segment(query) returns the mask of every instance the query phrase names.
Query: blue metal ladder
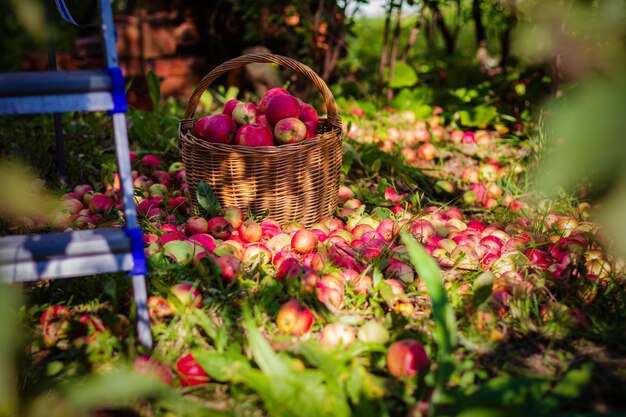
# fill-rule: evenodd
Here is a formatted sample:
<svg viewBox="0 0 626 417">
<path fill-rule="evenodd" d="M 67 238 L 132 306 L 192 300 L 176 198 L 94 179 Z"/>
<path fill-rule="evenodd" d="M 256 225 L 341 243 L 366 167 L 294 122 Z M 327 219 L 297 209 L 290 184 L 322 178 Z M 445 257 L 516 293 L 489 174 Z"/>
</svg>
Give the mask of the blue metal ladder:
<svg viewBox="0 0 626 417">
<path fill-rule="evenodd" d="M 118 63 L 111 0 L 99 0 L 102 33 L 106 63 L 105 69 L 99 70 L 29 72 L 0 74 L 0 114 L 11 115 L 84 111 L 92 112 L 105 111 L 111 113 L 126 227 L 0 237 L 0 280 L 18 282 L 24 282 L 42 279 L 72 278 L 104 273 L 124 271 L 130 272 L 132 278 L 137 320 L 137 332 L 140 343 L 148 349 L 152 349 L 152 338 L 147 306 L 147 293 L 145 281 L 146 265 L 143 242 L 133 198 L 133 185 L 125 114 L 126 110 L 125 83 Z M 64 3 L 57 1 L 57 6 Z"/>
</svg>

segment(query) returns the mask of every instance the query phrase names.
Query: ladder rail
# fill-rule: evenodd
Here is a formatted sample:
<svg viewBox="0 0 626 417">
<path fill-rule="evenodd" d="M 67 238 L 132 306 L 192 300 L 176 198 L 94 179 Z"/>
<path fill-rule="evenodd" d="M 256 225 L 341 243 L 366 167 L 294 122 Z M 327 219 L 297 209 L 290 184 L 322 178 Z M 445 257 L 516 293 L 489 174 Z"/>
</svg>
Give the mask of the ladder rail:
<svg viewBox="0 0 626 417">
<path fill-rule="evenodd" d="M 0 280 L 24 282 L 44 278 L 50 279 L 78 277 L 106 272 L 129 271 L 131 276 L 136 309 L 137 334 L 140 342 L 147 350 L 152 350 L 152 337 L 147 305 L 146 272 L 146 262 L 143 243 L 135 206 L 125 113 L 127 109 L 125 91 L 125 83 L 118 62 L 113 14 L 110 0 L 99 0 L 100 26 L 104 46 L 105 68 L 99 71 L 62 71 L 57 74 L 49 74 L 54 81 L 46 83 L 46 74 L 0 74 L 0 114 L 57 113 L 75 111 L 109 111 L 112 120 L 117 162 L 121 185 L 123 208 L 126 223 L 125 227 L 112 234 L 102 242 L 95 238 L 81 248 L 80 243 L 72 245 L 67 242 L 73 239 L 89 238 L 89 234 L 82 231 L 66 232 L 62 234 L 51 234 L 39 245 L 32 245 L 34 237 L 17 238 L 13 237 L 0 238 Z M 22 83 L 21 87 L 14 86 L 10 81 L 18 81 Z M 10 244 L 19 244 L 18 248 L 10 249 Z"/>
</svg>

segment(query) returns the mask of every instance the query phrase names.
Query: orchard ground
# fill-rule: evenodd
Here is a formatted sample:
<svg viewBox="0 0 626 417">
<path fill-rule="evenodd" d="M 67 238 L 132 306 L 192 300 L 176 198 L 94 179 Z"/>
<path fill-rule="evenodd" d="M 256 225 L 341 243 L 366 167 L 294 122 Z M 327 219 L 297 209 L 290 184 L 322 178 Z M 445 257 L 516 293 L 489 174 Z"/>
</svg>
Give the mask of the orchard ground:
<svg viewBox="0 0 626 417">
<path fill-rule="evenodd" d="M 357 101 L 341 101 L 345 132 L 342 180 L 337 211 L 308 228 L 296 223 L 278 225 L 268 213 L 251 213 L 228 206 L 212 218 L 200 207 L 192 210 L 186 197 L 185 173 L 172 137 L 163 149 L 134 146 L 132 156 L 136 200 L 149 264 L 149 303 L 155 346 L 153 352 L 141 351 L 134 334 L 134 309 L 128 280 L 122 273 L 75 280 L 43 281 L 19 287 L 23 301 L 14 305 L 24 332 L 14 370 L 20 382 L 13 393 L 30 414 L 46 404 L 60 409 L 111 415 L 427 415 L 471 415 L 478 410 L 511 414 L 556 415 L 574 412 L 581 416 L 625 412 L 622 395 L 625 384 L 624 323 L 626 312 L 623 259 L 610 252 L 611 239 L 591 218 L 594 209 L 581 194 L 554 201 L 540 198 L 530 186 L 529 172 L 538 164 L 537 143 L 523 123 L 493 123 L 483 129 L 460 127 L 443 107 L 423 116 L 407 110 L 365 111 Z M 0 228 L 6 234 L 119 226 L 123 224 L 112 148 L 94 147 L 107 134 L 106 117 L 73 115 L 64 120 L 69 137 L 77 139 L 78 145 L 67 144 L 71 159 L 85 162 L 71 173 L 83 181 L 66 184 L 45 183 L 60 196 L 38 195 L 51 201 L 49 212 L 7 211 Z M 38 118 L 7 121 L 7 129 L 17 136 L 16 147 L 36 147 L 35 132 L 51 136 L 49 122 Z M 43 182 L 25 168 L 22 176 L 10 177 L 42 192 Z M 140 127 L 155 114 L 133 113 L 131 135 Z M 165 121 L 177 112 L 159 109 Z M 137 385 L 118 385 L 122 376 Z"/>
</svg>

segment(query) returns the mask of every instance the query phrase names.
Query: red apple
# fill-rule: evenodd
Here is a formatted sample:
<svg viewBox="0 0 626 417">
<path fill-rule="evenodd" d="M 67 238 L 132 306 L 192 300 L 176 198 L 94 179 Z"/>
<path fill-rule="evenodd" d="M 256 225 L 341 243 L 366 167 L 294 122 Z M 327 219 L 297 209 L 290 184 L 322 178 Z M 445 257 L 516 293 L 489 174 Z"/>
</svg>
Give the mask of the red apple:
<svg viewBox="0 0 626 417">
<path fill-rule="evenodd" d="M 257 147 L 260 146 L 274 146 L 274 138 L 271 128 L 258 125 L 244 125 L 239 128 L 235 137 L 235 144 L 243 146 Z"/>
<path fill-rule="evenodd" d="M 64 338 L 68 333 L 70 325 L 69 321 L 70 317 L 70 312 L 67 307 L 59 305 L 54 305 L 47 308 L 40 317 L 40 323 L 42 327 L 43 340 L 46 346 L 54 345 L 58 340 Z"/>
<path fill-rule="evenodd" d="M 310 309 L 295 299 L 292 299 L 281 306 L 276 319 L 276 323 L 281 332 L 300 337 L 308 333 L 312 325 L 314 317 Z"/>
<path fill-rule="evenodd" d="M 278 144 L 282 144 L 297 143 L 303 141 L 306 137 L 307 129 L 304 123 L 300 120 L 294 117 L 290 117 L 279 120 L 274 127 L 274 136 Z"/>
<path fill-rule="evenodd" d="M 215 249 L 216 245 L 215 239 L 207 233 L 202 233 L 198 234 L 194 234 L 190 236 L 187 240 L 192 243 L 201 246 L 209 252 L 211 252 Z"/>
<path fill-rule="evenodd" d="M 187 236 L 198 234 L 203 234 L 207 233 L 208 229 L 208 224 L 207 220 L 202 217 L 198 216 L 193 216 L 188 218 L 186 222 L 185 228 L 185 232 Z"/>
<path fill-rule="evenodd" d="M 265 113 L 267 105 L 270 99 L 278 95 L 289 95 L 289 93 L 285 88 L 276 87 L 268 90 L 261 98 L 259 102 L 258 109 L 261 114 Z"/>
<path fill-rule="evenodd" d="M 209 381 L 209 376 L 200 366 L 195 360 L 191 354 L 186 354 L 179 359 L 176 363 L 176 369 L 180 379 L 181 386 L 193 386 L 205 384 Z"/>
<path fill-rule="evenodd" d="M 239 102 L 235 107 L 232 112 L 232 117 L 238 125 L 255 124 L 258 112 L 258 110 L 255 104 L 250 102 Z"/>
<path fill-rule="evenodd" d="M 305 229 L 298 230 L 292 237 L 291 245 L 294 251 L 301 254 L 306 254 L 312 252 L 316 249 L 319 242 L 317 235 L 314 233 Z"/>
<path fill-rule="evenodd" d="M 237 99 L 230 99 L 224 104 L 223 108 L 222 113 L 232 117 L 233 110 L 234 110 L 237 105 L 237 104 L 241 102 Z"/>
<path fill-rule="evenodd" d="M 264 114 L 259 114 L 256 120 L 256 124 L 260 126 L 267 127 L 271 128 L 271 126 L 268 120 L 267 121 L 267 116 Z"/>
<path fill-rule="evenodd" d="M 423 143 L 417 150 L 417 154 L 418 158 L 419 158 L 426 161 L 432 161 L 435 157 L 436 151 L 436 147 L 431 143 Z"/>
<path fill-rule="evenodd" d="M 225 283 L 230 283 L 234 281 L 240 270 L 241 262 L 237 256 L 229 254 L 225 254 L 214 258 L 216 263 L 220 267 L 221 273 L 221 277 Z"/>
<path fill-rule="evenodd" d="M 317 112 L 314 107 L 309 104 L 305 103 L 300 103 L 300 113 L 299 118 L 304 124 L 306 126 L 307 132 L 311 132 L 315 136 L 317 132 L 319 125 L 319 118 Z"/>
<path fill-rule="evenodd" d="M 161 161 L 156 156 L 151 154 L 147 154 L 142 158 L 141 163 L 144 168 L 155 168 L 161 165 Z"/>
<path fill-rule="evenodd" d="M 162 297 L 157 295 L 152 296 L 148 297 L 147 301 L 149 316 L 151 320 L 157 322 L 162 320 L 163 318 L 168 317 L 173 315 L 175 311 L 175 308 L 169 301 Z"/>
<path fill-rule="evenodd" d="M 261 238 L 263 231 L 260 225 L 256 221 L 252 219 L 248 219 L 241 224 L 239 231 L 239 235 L 244 242 L 249 243 L 258 242 Z"/>
<path fill-rule="evenodd" d="M 220 216 L 216 216 L 208 220 L 207 225 L 207 230 L 210 235 L 217 239 L 221 239 L 223 240 L 228 239 L 231 235 L 232 227 L 225 218 Z"/>
<path fill-rule="evenodd" d="M 231 144 L 233 143 L 237 130 L 237 126 L 233 118 L 224 114 L 214 114 L 216 115 L 207 116 L 199 120 L 194 127 L 194 134 L 198 137 L 203 138 L 212 143 Z"/>
<path fill-rule="evenodd" d="M 391 375 L 398 377 L 410 377 L 428 370 L 429 364 L 428 358 L 425 350 L 422 344 L 412 339 L 403 339 L 393 343 L 388 349 L 386 359 L 387 367 Z"/>
<path fill-rule="evenodd" d="M 271 125 L 275 125 L 279 120 L 290 117 L 298 117 L 300 113 L 300 105 L 297 99 L 291 95 L 281 94 L 273 96 L 268 102 L 265 111 L 267 118 Z"/>
<path fill-rule="evenodd" d="M 103 194 L 95 194 L 91 199 L 88 204 L 89 208 L 92 212 L 108 212 L 115 207 L 115 203 L 110 198 Z"/>
</svg>

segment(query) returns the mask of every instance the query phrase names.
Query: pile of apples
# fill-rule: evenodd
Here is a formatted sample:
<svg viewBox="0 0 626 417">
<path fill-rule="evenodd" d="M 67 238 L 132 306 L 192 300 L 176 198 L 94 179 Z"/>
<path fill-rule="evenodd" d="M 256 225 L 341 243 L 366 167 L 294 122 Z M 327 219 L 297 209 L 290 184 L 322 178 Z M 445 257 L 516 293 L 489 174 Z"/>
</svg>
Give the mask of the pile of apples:
<svg viewBox="0 0 626 417">
<path fill-rule="evenodd" d="M 297 143 L 316 137 L 319 124 L 319 117 L 314 107 L 307 103 L 302 102 L 283 88 L 277 87 L 269 90 L 263 95 L 258 104 L 232 99 L 226 102 L 221 113 L 203 117 L 194 124 L 194 135 L 211 143 L 247 146 L 251 147 L 280 145 Z"/>
</svg>

